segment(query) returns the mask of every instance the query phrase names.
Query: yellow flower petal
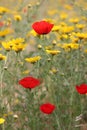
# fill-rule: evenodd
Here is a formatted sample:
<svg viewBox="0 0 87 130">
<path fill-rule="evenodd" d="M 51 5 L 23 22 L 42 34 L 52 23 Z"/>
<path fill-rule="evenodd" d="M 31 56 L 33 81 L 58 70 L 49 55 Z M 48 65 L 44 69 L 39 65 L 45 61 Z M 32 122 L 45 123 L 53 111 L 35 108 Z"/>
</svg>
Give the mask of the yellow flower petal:
<svg viewBox="0 0 87 130">
<path fill-rule="evenodd" d="M 5 120 L 4 118 L 0 118 L 0 124 L 2 124 L 6 121 Z"/>
<path fill-rule="evenodd" d="M 49 54 L 55 55 L 60 53 L 62 51 L 56 50 L 47 50 L 45 51 Z"/>
<path fill-rule="evenodd" d="M 34 63 L 41 59 L 41 57 L 39 56 L 34 56 L 36 57 L 26 58 L 25 57 L 25 61 L 32 63 Z"/>
</svg>

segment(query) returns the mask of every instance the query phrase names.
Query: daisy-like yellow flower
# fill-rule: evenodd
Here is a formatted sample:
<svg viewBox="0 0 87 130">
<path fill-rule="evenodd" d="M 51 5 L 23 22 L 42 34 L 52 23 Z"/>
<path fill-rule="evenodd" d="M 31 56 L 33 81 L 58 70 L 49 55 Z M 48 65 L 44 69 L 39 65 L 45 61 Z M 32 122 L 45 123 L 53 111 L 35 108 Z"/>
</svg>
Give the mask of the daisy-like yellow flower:
<svg viewBox="0 0 87 130">
<path fill-rule="evenodd" d="M 6 58 L 6 56 L 3 56 L 5 55 L 0 54 L 0 61 L 3 60 L 7 59 Z"/>
<path fill-rule="evenodd" d="M 5 120 L 4 118 L 0 118 L 0 124 L 2 124 L 6 121 Z"/>
<path fill-rule="evenodd" d="M 55 25 L 54 27 L 53 25 L 52 31 L 58 32 L 60 30 L 61 26 L 59 25 Z"/>
<path fill-rule="evenodd" d="M 21 21 L 22 19 L 23 18 L 19 15 L 14 15 L 14 20 L 17 21 Z"/>
<path fill-rule="evenodd" d="M 81 29 L 83 29 L 85 26 L 85 24 L 76 24 L 76 28 Z"/>
<path fill-rule="evenodd" d="M 71 48 L 74 49 L 78 49 L 82 46 L 77 43 L 71 43 Z"/>
<path fill-rule="evenodd" d="M 13 30 L 7 29 L 3 29 L 5 30 L 1 30 L 0 33 L 0 37 L 3 37 L 11 33 L 13 33 Z"/>
<path fill-rule="evenodd" d="M 77 43 L 65 43 L 60 47 L 62 48 L 66 50 L 66 51 L 70 51 L 72 49 L 79 49 L 80 45 Z"/>
<path fill-rule="evenodd" d="M 63 27 L 68 25 L 64 22 L 60 22 L 60 26 Z"/>
<path fill-rule="evenodd" d="M 74 43 L 78 43 L 79 42 L 79 38 L 74 37 L 70 37 L 71 41 Z"/>
<path fill-rule="evenodd" d="M 79 18 L 73 18 L 69 19 L 69 22 L 71 22 L 75 24 L 76 24 L 80 21 Z"/>
<path fill-rule="evenodd" d="M 47 50 L 45 51 L 49 54 L 55 55 L 61 53 L 61 51 L 57 50 Z"/>
<path fill-rule="evenodd" d="M 0 13 L 1 15 L 7 12 L 9 12 L 9 9 L 8 9 L 4 7 L 0 7 Z"/>
<path fill-rule="evenodd" d="M 26 36 L 28 37 L 32 36 L 36 36 L 35 37 L 39 35 L 33 30 L 32 30 L 28 32 Z"/>
<path fill-rule="evenodd" d="M 10 51 L 11 50 L 15 50 L 17 52 L 23 50 L 26 46 L 26 44 L 24 44 L 24 38 L 15 38 L 17 39 L 13 39 L 9 41 L 3 42 L 2 41 L 2 46 L 3 46 L 5 50 Z"/>
<path fill-rule="evenodd" d="M 60 29 L 61 33 L 66 33 L 67 34 L 73 31 L 74 30 L 74 26 L 65 26 L 60 28 L 62 29 L 61 30 Z"/>
<path fill-rule="evenodd" d="M 19 44 L 16 45 L 16 44 L 13 45 L 12 50 L 13 50 L 18 53 L 19 52 L 25 49 L 26 45 L 26 44 L 19 43 Z"/>
<path fill-rule="evenodd" d="M 64 20 L 69 16 L 65 13 L 62 13 L 60 16 L 61 19 Z"/>
<path fill-rule="evenodd" d="M 46 50 L 50 50 L 54 47 L 51 45 L 49 45 L 45 47 Z"/>
<path fill-rule="evenodd" d="M 66 34 L 62 34 L 61 36 L 60 34 L 60 39 L 63 40 L 64 39 L 68 39 L 70 37 Z"/>
<path fill-rule="evenodd" d="M 87 33 L 79 33 L 81 32 L 77 33 L 74 35 L 80 39 L 80 40 L 83 39 L 87 39 Z"/>
<path fill-rule="evenodd" d="M 43 19 L 43 21 L 46 21 L 50 23 L 54 23 L 52 24 L 56 23 L 56 20 L 52 19 Z"/>
<path fill-rule="evenodd" d="M 12 48 L 13 44 L 9 42 L 2 42 L 2 45 L 5 50 L 8 51 L 12 50 Z"/>
<path fill-rule="evenodd" d="M 12 38 L 11 43 L 17 45 L 20 43 L 24 43 L 25 42 L 24 38 L 15 38 L 17 39 L 13 39 Z"/>
<path fill-rule="evenodd" d="M 41 57 L 39 56 L 33 56 L 35 57 L 25 58 L 25 62 L 26 61 L 30 63 L 35 63 L 41 59 Z"/>
</svg>

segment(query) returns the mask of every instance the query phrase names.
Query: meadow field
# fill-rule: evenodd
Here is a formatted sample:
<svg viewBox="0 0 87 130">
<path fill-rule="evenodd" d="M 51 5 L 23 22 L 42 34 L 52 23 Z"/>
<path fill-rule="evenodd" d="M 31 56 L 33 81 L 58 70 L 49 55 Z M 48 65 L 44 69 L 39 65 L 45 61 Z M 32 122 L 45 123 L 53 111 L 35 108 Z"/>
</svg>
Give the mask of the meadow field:
<svg viewBox="0 0 87 130">
<path fill-rule="evenodd" d="M 87 130 L 87 0 L 0 0 L 0 130 Z"/>
</svg>

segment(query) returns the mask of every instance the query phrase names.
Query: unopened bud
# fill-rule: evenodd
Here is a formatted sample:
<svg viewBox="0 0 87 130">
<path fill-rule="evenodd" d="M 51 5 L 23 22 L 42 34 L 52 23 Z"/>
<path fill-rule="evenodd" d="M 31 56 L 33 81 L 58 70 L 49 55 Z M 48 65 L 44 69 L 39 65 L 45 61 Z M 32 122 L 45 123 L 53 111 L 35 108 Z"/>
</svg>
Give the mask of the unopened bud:
<svg viewBox="0 0 87 130">
<path fill-rule="evenodd" d="M 4 68 L 6 71 L 8 67 L 6 66 Z"/>
<path fill-rule="evenodd" d="M 28 8 L 31 8 L 33 6 L 30 4 L 28 4 Z"/>
<path fill-rule="evenodd" d="M 18 119 L 18 115 L 14 115 L 12 116 L 16 119 Z"/>
<path fill-rule="evenodd" d="M 40 4 L 40 2 L 37 2 L 36 5 L 39 6 Z"/>
<path fill-rule="evenodd" d="M 56 40 L 53 40 L 52 44 L 55 45 L 57 44 Z"/>
</svg>

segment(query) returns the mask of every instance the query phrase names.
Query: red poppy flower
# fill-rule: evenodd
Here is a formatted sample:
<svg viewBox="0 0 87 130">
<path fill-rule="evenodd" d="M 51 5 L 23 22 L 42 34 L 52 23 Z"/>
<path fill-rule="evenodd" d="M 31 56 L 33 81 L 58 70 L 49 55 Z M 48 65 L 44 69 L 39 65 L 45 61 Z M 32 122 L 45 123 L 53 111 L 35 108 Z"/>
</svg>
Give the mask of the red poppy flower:
<svg viewBox="0 0 87 130">
<path fill-rule="evenodd" d="M 76 86 L 76 89 L 78 93 L 82 94 L 86 94 L 87 92 L 87 84 L 81 84 L 80 86 Z"/>
<path fill-rule="evenodd" d="M 55 109 L 55 105 L 48 103 L 44 104 L 43 103 L 40 107 L 40 109 L 43 113 L 47 114 L 51 114 L 54 110 Z"/>
<path fill-rule="evenodd" d="M 35 22 L 32 26 L 32 27 L 36 33 L 38 33 L 39 35 L 43 34 L 41 35 L 48 34 L 50 32 L 54 25 L 55 24 L 52 24 L 48 22 L 44 21 L 39 21 L 41 22 Z"/>
<path fill-rule="evenodd" d="M 0 27 L 4 26 L 4 22 L 0 22 Z"/>
<path fill-rule="evenodd" d="M 25 88 L 29 88 L 30 89 L 35 88 L 35 87 L 40 85 L 41 84 L 40 80 L 33 77 L 26 77 L 24 78 L 20 80 L 19 79 L 19 84 L 23 86 Z"/>
</svg>

